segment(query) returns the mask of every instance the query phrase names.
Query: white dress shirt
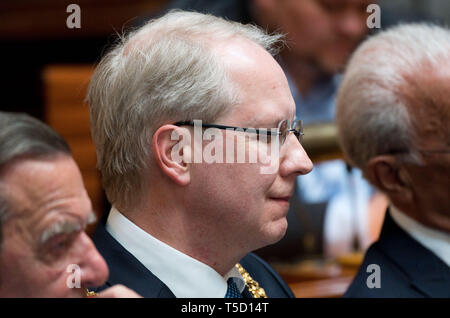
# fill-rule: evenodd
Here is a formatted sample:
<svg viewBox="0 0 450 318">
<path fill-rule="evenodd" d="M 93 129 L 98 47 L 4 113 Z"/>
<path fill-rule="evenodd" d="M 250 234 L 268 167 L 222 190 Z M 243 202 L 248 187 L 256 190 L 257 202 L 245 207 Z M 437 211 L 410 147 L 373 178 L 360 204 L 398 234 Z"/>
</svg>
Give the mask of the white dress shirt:
<svg viewBox="0 0 450 318">
<path fill-rule="evenodd" d="M 245 287 L 245 281 L 235 266 L 223 277 L 212 268 L 205 264 L 181 252 L 162 242 L 146 232 L 128 219 L 114 207 L 111 210 L 106 223 L 106 230 L 128 251 L 140 262 L 166 285 L 177 298 L 224 298 L 228 287 L 227 280 L 232 277 L 241 293 Z"/>
<path fill-rule="evenodd" d="M 393 219 L 397 224 L 400 227 L 407 233 L 422 245 L 428 249 L 450 267 L 450 234 L 434 229 L 428 227 L 416 221 L 400 211 L 395 207 L 391 205 L 390 208 L 390 212 Z"/>
</svg>

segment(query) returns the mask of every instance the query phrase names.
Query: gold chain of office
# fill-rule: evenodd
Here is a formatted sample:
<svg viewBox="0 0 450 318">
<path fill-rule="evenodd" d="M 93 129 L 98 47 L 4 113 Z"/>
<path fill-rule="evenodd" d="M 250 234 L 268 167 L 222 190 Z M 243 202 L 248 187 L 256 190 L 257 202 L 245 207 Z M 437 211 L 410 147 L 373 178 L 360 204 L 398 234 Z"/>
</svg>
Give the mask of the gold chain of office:
<svg viewBox="0 0 450 318">
<path fill-rule="evenodd" d="M 254 298 L 267 298 L 267 296 L 264 289 L 263 288 L 259 286 L 258 282 L 254 280 L 246 270 L 238 263 L 236 267 L 240 273 L 243 278 L 248 289 L 252 294 Z M 88 297 L 95 297 L 96 293 L 87 289 L 86 288 L 86 293 Z"/>
<path fill-rule="evenodd" d="M 263 288 L 259 286 L 258 282 L 254 280 L 246 270 L 238 263 L 236 266 L 244 280 L 246 285 L 248 289 L 252 294 L 254 298 L 267 298 L 267 296 L 264 289 Z"/>
</svg>

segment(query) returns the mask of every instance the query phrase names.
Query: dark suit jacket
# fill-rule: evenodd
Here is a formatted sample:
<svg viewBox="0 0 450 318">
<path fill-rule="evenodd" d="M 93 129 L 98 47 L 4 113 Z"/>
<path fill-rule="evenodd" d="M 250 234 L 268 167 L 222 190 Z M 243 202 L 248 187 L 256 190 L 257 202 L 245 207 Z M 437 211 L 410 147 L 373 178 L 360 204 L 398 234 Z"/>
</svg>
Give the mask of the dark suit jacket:
<svg viewBox="0 0 450 318">
<path fill-rule="evenodd" d="M 108 265 L 110 273 L 109 277 L 105 285 L 92 290 L 98 291 L 116 284 L 122 284 L 135 291 L 143 297 L 154 298 L 174 298 L 174 295 L 167 286 L 142 264 L 110 235 L 106 230 L 104 223 L 101 221 L 93 236 L 93 240 L 100 253 L 105 259 Z M 261 287 L 263 287 L 268 297 L 283 298 L 288 298 L 295 297 L 287 285 L 275 271 L 264 261 L 254 254 L 250 253 L 239 262 L 247 271 L 253 279 L 257 281 Z"/>
<path fill-rule="evenodd" d="M 368 249 L 363 262 L 356 277 L 344 295 L 344 297 L 376 297 L 380 298 L 397 297 L 401 298 L 405 297 L 409 298 L 424 297 L 450 297 L 450 268 L 444 262 L 414 239 L 397 225 L 387 211 L 379 240 Z M 373 272 L 366 272 L 368 264 L 376 264 L 380 266 L 381 288 L 368 288 L 366 284 L 367 279 Z"/>
</svg>

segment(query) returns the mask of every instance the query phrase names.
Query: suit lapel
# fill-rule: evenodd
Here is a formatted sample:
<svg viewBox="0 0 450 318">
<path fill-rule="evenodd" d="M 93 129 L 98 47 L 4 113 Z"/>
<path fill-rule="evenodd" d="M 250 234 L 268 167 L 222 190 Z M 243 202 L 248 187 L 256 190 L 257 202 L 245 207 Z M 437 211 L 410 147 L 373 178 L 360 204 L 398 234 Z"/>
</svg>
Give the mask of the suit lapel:
<svg viewBox="0 0 450 318">
<path fill-rule="evenodd" d="M 154 275 L 120 244 L 107 232 L 104 223 L 100 222 L 93 236 L 93 240 L 97 248 L 106 261 L 110 272 L 107 282 L 109 286 L 117 284 L 122 284 L 135 291 L 143 297 L 152 298 L 176 298 L 170 290 L 165 284 Z"/>
<path fill-rule="evenodd" d="M 423 246 L 404 231 L 395 223 L 390 215 L 389 211 L 387 211 L 379 241 L 379 246 L 382 252 L 388 257 L 410 278 L 411 286 L 426 296 L 431 297 L 450 297 L 450 268 L 440 259 L 434 254 Z"/>
<path fill-rule="evenodd" d="M 427 251 L 431 256 L 424 255 L 422 256 L 418 256 L 416 260 L 416 265 L 411 270 L 415 274 L 412 284 L 416 289 L 420 290 L 429 297 L 438 298 L 450 298 L 450 269 L 446 264 L 433 254 L 427 250 Z"/>
</svg>

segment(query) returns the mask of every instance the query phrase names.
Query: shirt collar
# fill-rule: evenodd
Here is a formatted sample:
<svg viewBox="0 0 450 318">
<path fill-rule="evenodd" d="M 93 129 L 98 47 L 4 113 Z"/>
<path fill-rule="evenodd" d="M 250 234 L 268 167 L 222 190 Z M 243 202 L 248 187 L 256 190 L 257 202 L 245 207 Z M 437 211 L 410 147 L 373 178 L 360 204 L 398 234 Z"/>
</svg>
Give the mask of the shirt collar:
<svg viewBox="0 0 450 318">
<path fill-rule="evenodd" d="M 227 280 L 232 277 L 241 293 L 245 287 L 245 281 L 235 266 L 223 277 L 212 268 L 205 264 L 189 256 L 184 254 L 159 240 L 149 234 L 132 222 L 122 214 L 113 206 L 106 222 L 106 230 L 126 249 L 140 262 L 150 271 L 162 281 L 174 294 L 178 298 L 223 298 L 227 290 Z"/>
<path fill-rule="evenodd" d="M 394 221 L 406 232 L 417 241 L 437 256 L 450 267 L 450 234 L 428 227 L 416 221 L 392 205 L 391 204 L 389 210 Z"/>
</svg>

